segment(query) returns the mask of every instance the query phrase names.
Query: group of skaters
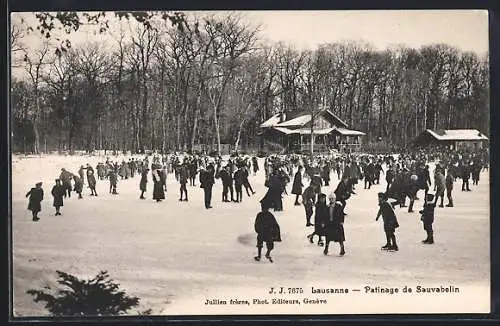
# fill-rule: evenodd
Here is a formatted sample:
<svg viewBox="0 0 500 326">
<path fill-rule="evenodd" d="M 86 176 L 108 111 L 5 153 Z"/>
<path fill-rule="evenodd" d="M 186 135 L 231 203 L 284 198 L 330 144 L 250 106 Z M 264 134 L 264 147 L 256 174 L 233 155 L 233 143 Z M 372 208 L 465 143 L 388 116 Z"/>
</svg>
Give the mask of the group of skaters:
<svg viewBox="0 0 500 326">
<path fill-rule="evenodd" d="M 382 250 L 399 251 L 395 233 L 399 225 L 395 209 L 398 205 L 402 208 L 406 207 L 406 198 L 409 198 L 408 212 L 412 213 L 415 201 L 419 200 L 417 195 L 419 191 L 425 192 L 422 208 L 419 212 L 426 236 L 422 244 L 434 244 L 434 232 L 433 228 L 435 207 L 443 208 L 445 191 L 448 201 L 446 207 L 454 207 L 452 194 L 453 186 L 457 178 L 462 179 L 462 191 L 471 191 L 468 179 L 473 179 L 473 185 L 478 185 L 481 171 L 488 169 L 489 155 L 487 151 L 440 151 L 436 150 L 400 154 L 397 159 L 392 155 L 349 155 L 333 157 L 318 156 L 312 159 L 295 155 L 287 156 L 271 156 L 266 159 L 266 184 L 268 191 L 261 201 L 262 211 L 258 214 L 255 224 L 255 230 L 258 235 L 258 254 L 254 259 L 260 262 L 263 240 L 267 245 L 266 257 L 270 259 L 270 252 L 274 247 L 274 241 L 281 241 L 278 225 L 270 210 L 283 211 L 282 199 L 286 191 L 286 185 L 290 181 L 291 171 L 296 171 L 293 179 L 292 194 L 296 195 L 294 205 L 300 205 L 299 200 L 300 196 L 305 210 L 306 227 L 314 227 L 314 231 L 307 236 L 310 243 L 314 243 L 314 236 L 318 237 L 318 246 L 324 247 L 323 254 L 328 255 L 329 245 L 332 241 L 339 243 L 341 256 L 345 255 L 345 241 L 344 224 L 346 204 L 352 195 L 356 195 L 355 188 L 360 181 L 364 181 L 364 189 L 370 189 L 372 185 L 380 185 L 381 174 L 385 174 L 387 186 L 384 191 L 377 194 L 379 207 L 376 220 L 382 217 L 387 243 L 381 247 Z M 334 191 L 327 196 L 322 191 L 322 186 L 329 186 L 331 172 L 336 174 L 339 182 Z M 428 162 L 437 162 L 432 183 Z M 269 228 L 262 232 L 263 216 L 267 216 Z M 303 190 L 303 178 L 309 179 L 309 185 Z M 434 194 L 429 193 L 434 183 Z M 310 222 L 314 214 L 314 223 Z"/>
<path fill-rule="evenodd" d="M 258 160 L 254 157 L 235 155 L 224 161 L 221 156 L 215 158 L 204 155 L 188 155 L 172 154 L 170 155 L 147 155 L 142 159 L 134 157 L 122 162 L 112 161 L 108 158 L 105 162 L 99 162 L 95 169 L 89 164 L 80 166 L 77 173 L 73 173 L 63 168 L 52 189 L 53 205 L 56 210 L 55 215 L 62 215 L 60 210 L 64 205 L 64 198 L 71 198 L 72 191 L 76 193 L 78 199 L 83 199 L 82 195 L 85 183 L 91 191 L 90 196 L 98 196 L 96 189 L 97 181 L 109 181 L 109 194 L 118 195 L 117 189 L 119 181 L 133 179 L 136 175 L 140 175 L 139 188 L 140 194 L 139 199 L 144 200 L 150 179 L 153 183 L 152 199 L 157 202 L 163 201 L 166 197 L 168 174 L 173 174 L 180 186 L 179 191 L 179 201 L 188 202 L 188 183 L 193 187 L 197 185 L 196 179 L 199 174 L 199 185 L 204 191 L 204 200 L 206 209 L 212 208 L 212 189 L 216 180 L 220 179 L 222 186 L 222 202 L 243 202 L 243 188 L 249 197 L 255 194 L 250 182 L 249 177 L 252 170 L 254 175 L 259 171 Z M 32 213 L 34 222 L 41 220 L 38 216 L 44 196 L 42 182 L 38 182 L 25 196 L 30 198 L 28 208 Z"/>
<path fill-rule="evenodd" d="M 487 152 L 453 151 L 436 150 L 406 153 L 377 155 L 318 155 L 313 158 L 303 155 L 270 155 L 265 158 L 263 168 L 267 192 L 260 201 L 261 211 L 255 220 L 258 254 L 254 259 L 260 261 L 263 244 L 267 246 L 266 258 L 270 261 L 275 241 L 281 241 L 279 225 L 270 210 L 283 211 L 283 199 L 287 192 L 288 183 L 292 182 L 291 194 L 295 196 L 294 205 L 304 207 L 307 227 L 314 227 L 314 231 L 307 236 L 309 242 L 314 243 L 314 238 L 318 237 L 318 246 L 323 247 L 323 254 L 328 255 L 330 242 L 339 243 L 341 256 L 345 255 L 345 243 L 344 223 L 347 203 L 356 193 L 359 182 L 364 182 L 364 190 L 370 190 L 373 185 L 379 185 L 383 174 L 387 185 L 382 192 L 377 193 L 379 206 L 376 220 L 382 218 L 387 241 L 382 250 L 399 251 L 395 232 L 399 225 L 395 209 L 408 207 L 408 212 L 412 213 L 420 191 L 423 191 L 423 206 L 419 211 L 427 237 L 422 242 L 426 244 L 434 244 L 433 225 L 435 207 L 444 207 L 444 195 L 448 200 L 446 207 L 454 207 L 453 196 L 453 186 L 457 179 L 462 179 L 462 191 L 472 191 L 468 180 L 472 179 L 472 185 L 478 185 L 481 171 L 488 168 L 489 157 Z M 165 199 L 167 174 L 173 174 L 179 185 L 179 201 L 188 202 L 188 182 L 191 187 L 197 186 L 197 175 L 200 188 L 204 189 L 204 202 L 206 210 L 212 208 L 212 189 L 218 179 L 222 186 L 221 201 L 238 203 L 243 200 L 243 188 L 249 198 L 256 193 L 249 182 L 250 174 L 256 175 L 260 168 L 256 157 L 233 155 L 226 162 L 220 157 L 210 157 L 206 155 L 147 155 L 142 159 L 132 158 L 127 161 L 99 163 L 95 169 L 88 164 L 80 167 L 76 175 L 63 168 L 52 189 L 53 203 L 58 215 L 66 197 L 70 197 L 73 190 L 81 200 L 85 179 L 92 196 L 97 196 L 95 170 L 99 180 L 109 180 L 109 193 L 118 195 L 117 186 L 119 180 L 134 179 L 135 175 L 140 175 L 140 199 L 145 199 L 149 178 L 153 183 L 152 199 L 159 202 Z M 38 221 L 43 197 L 42 183 L 38 182 L 25 196 L 30 198 L 28 208 L 33 214 L 33 221 Z M 334 191 L 326 195 L 321 187 L 329 187 L 332 174 L 337 177 L 338 183 Z M 431 177 L 429 162 L 438 162 Z M 434 194 L 430 194 L 432 185 Z"/>
</svg>

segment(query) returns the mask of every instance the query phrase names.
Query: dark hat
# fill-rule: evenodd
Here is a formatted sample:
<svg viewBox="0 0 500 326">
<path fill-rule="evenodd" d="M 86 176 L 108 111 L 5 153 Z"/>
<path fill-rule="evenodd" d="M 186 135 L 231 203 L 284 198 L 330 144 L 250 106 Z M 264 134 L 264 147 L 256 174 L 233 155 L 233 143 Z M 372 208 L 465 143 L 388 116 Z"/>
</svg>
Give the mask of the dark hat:
<svg viewBox="0 0 500 326">
<path fill-rule="evenodd" d="M 39 182 L 34 185 L 38 186 L 41 186 L 42 184 L 42 182 Z"/>
<path fill-rule="evenodd" d="M 319 196 L 319 198 L 326 198 L 327 197 L 326 194 L 322 193 L 320 193 Z"/>
<path fill-rule="evenodd" d="M 379 192 L 378 195 L 378 197 L 385 200 L 389 198 L 388 197 L 387 194 L 383 192 Z"/>
<path fill-rule="evenodd" d="M 62 181 L 58 178 L 54 180 L 57 182 L 58 181 Z"/>
<path fill-rule="evenodd" d="M 426 201 L 433 201 L 434 199 L 434 195 L 432 194 L 427 194 L 426 197 Z"/>
</svg>

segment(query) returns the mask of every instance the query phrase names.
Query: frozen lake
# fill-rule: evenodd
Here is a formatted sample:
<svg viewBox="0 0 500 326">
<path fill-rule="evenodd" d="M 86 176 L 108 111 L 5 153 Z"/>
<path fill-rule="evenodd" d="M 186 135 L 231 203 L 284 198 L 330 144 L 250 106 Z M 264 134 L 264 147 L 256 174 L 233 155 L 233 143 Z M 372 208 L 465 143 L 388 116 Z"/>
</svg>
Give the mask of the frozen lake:
<svg viewBox="0 0 500 326">
<path fill-rule="evenodd" d="M 139 176 L 118 182 L 118 195 L 108 194 L 109 181 L 98 181 L 97 190 L 99 197 L 90 197 L 88 188 L 84 185 L 84 199 L 78 200 L 75 196 L 65 200 L 61 216 L 55 216 L 50 191 L 63 166 L 75 174 L 80 166 L 90 163 L 94 168 L 100 158 L 80 156 L 71 157 L 53 155 L 44 157 L 14 157 L 12 169 L 12 223 L 14 311 L 16 316 L 37 316 L 47 314 L 42 303 L 34 303 L 27 290 L 55 284 L 57 270 L 84 277 L 93 277 L 101 270 L 106 270 L 128 293 L 141 299 L 140 311 L 151 308 L 154 314 L 176 315 L 183 314 L 258 314 L 277 313 L 300 314 L 435 312 L 489 312 L 490 289 L 489 174 L 483 171 L 479 186 L 471 186 L 472 192 L 462 192 L 460 178 L 454 185 L 454 208 L 436 208 L 435 231 L 435 245 L 426 246 L 419 242 L 426 237 L 418 213 L 408 214 L 405 209 L 396 209 L 400 226 L 397 232 L 399 252 L 384 252 L 379 249 L 385 242 L 382 221 L 374 222 L 377 211 L 377 192 L 385 190 L 385 177 L 381 177 L 381 184 L 365 191 L 361 182 L 356 189 L 357 194 L 348 201 L 345 227 L 347 256 L 338 257 L 338 244 L 331 244 L 329 256 L 324 256 L 320 247 L 308 243 L 306 235 L 313 230 L 306 228 L 303 206 L 293 206 L 294 196 L 284 196 L 284 211 L 274 213 L 281 227 L 283 242 L 277 243 L 273 252 L 274 265 L 266 261 L 256 262 L 252 259 L 256 253 L 253 223 L 260 206 L 259 201 L 265 193 L 262 158 L 258 175 L 249 177 L 256 194 L 250 198 L 244 193 L 243 203 L 221 203 L 222 184 L 218 179 L 213 190 L 212 210 L 204 210 L 202 188 L 188 186 L 189 202 L 179 202 L 179 187 L 172 174 L 168 175 L 166 200 L 160 203 L 152 201 L 152 182 L 149 176 L 147 200 L 139 200 Z M 269 287 L 303 287 L 304 293 L 285 297 L 303 302 L 298 305 L 279 304 L 273 305 L 205 305 L 206 299 L 237 300 L 270 299 Z M 460 294 L 366 294 L 363 287 L 402 287 L 406 286 L 415 288 L 419 285 L 426 287 L 454 286 L 460 288 Z M 32 222 L 25 194 L 38 180 L 44 183 L 45 198 L 38 223 Z M 349 288 L 351 293 L 343 295 L 317 295 L 311 293 L 311 288 Z M 322 191 L 328 194 L 337 186 L 338 181 L 332 172 L 332 183 Z M 303 298 L 327 300 L 322 304 L 304 304 Z M 415 203 L 417 213 L 423 203 L 421 199 Z"/>
</svg>

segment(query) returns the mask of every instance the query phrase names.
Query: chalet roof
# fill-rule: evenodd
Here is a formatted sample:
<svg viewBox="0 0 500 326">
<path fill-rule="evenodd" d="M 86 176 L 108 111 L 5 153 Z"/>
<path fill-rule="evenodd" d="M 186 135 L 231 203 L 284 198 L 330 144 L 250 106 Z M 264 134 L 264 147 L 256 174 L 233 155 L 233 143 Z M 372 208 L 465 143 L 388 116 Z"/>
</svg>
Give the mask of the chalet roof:
<svg viewBox="0 0 500 326">
<path fill-rule="evenodd" d="M 261 124 L 260 125 L 261 128 L 266 128 L 276 126 L 280 121 L 280 115 L 279 113 L 274 115 L 273 116 Z"/>
<path fill-rule="evenodd" d="M 427 129 L 425 132 L 437 140 L 444 141 L 462 141 L 485 140 L 489 140 L 486 136 L 475 129 L 465 129 L 443 130 L 433 130 Z"/>
<path fill-rule="evenodd" d="M 307 115 L 301 115 L 297 117 L 292 119 L 278 124 L 278 126 L 285 127 L 298 126 L 302 126 L 309 122 L 311 119 L 311 115 L 309 114 L 305 114 Z"/>
<path fill-rule="evenodd" d="M 359 131 L 351 130 L 343 128 L 325 128 L 323 129 L 314 129 L 313 133 L 316 135 L 324 135 L 329 134 L 333 132 L 345 136 L 363 136 L 366 134 Z M 310 128 L 290 129 L 283 127 L 273 127 L 273 129 L 285 134 L 290 135 L 288 134 L 293 134 L 310 135 L 311 133 Z"/>
<path fill-rule="evenodd" d="M 294 113 L 287 113 L 286 116 L 288 117 L 293 116 L 293 118 L 286 121 L 280 123 L 280 113 L 274 115 L 260 125 L 261 128 L 278 127 L 301 127 L 310 122 L 311 120 L 311 114 L 304 112 L 296 112 Z M 348 125 L 331 111 L 326 109 L 319 112 L 318 115 L 323 115 L 326 119 L 330 121 L 335 125 L 341 127 L 346 128 Z"/>
</svg>

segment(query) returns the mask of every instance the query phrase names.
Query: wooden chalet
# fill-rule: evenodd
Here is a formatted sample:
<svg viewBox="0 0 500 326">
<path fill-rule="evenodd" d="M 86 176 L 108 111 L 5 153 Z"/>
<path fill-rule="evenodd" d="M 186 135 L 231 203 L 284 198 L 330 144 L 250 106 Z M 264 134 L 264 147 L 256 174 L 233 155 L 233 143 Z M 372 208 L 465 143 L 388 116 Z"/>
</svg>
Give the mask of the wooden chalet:
<svg viewBox="0 0 500 326">
<path fill-rule="evenodd" d="M 438 146 L 446 147 L 452 149 L 462 148 L 466 147 L 476 149 L 483 148 L 484 143 L 488 141 L 488 137 L 475 129 L 465 129 L 443 130 L 435 130 L 427 129 L 420 134 L 415 140 L 414 142 L 417 147 Z"/>
<path fill-rule="evenodd" d="M 307 152 L 310 150 L 311 134 L 311 113 L 300 112 L 295 114 L 285 113 L 279 113 L 274 115 L 260 125 L 261 146 L 261 150 L 287 152 Z M 348 125 L 327 108 L 317 113 L 314 118 L 313 134 L 314 144 L 314 150 L 317 152 L 327 152 L 331 150 L 335 150 L 342 151 L 346 149 L 353 150 L 359 149 L 361 142 L 361 137 L 366 134 L 362 132 L 348 129 Z"/>
</svg>

